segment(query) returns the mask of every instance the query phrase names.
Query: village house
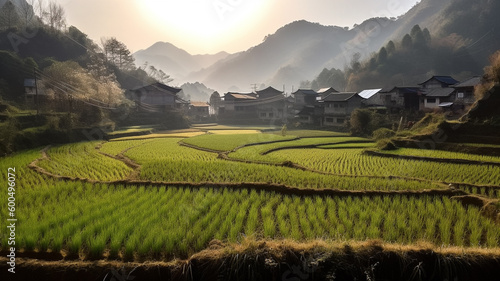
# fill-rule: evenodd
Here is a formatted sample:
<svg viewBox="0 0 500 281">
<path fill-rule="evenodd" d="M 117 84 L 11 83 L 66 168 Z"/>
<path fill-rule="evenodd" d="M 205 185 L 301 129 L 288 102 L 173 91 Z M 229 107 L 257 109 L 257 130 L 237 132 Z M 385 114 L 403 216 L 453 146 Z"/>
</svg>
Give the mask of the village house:
<svg viewBox="0 0 500 281">
<path fill-rule="evenodd" d="M 434 76 L 424 82 L 419 84 L 421 86 L 420 93 L 421 97 L 420 106 L 420 110 L 432 109 L 448 107 L 452 105 L 456 98 L 456 92 L 455 88 L 450 87 L 457 84 L 460 82 L 449 76 Z"/>
<path fill-rule="evenodd" d="M 255 104 L 250 102 L 257 100 L 257 95 L 254 93 L 243 93 L 229 92 L 224 95 L 224 97 L 219 108 L 219 115 L 227 115 L 227 117 L 232 117 L 235 115 L 248 115 L 249 112 L 252 116 L 256 112 L 256 108 Z"/>
<path fill-rule="evenodd" d="M 419 111 L 419 87 L 414 86 L 412 87 L 395 87 L 384 89 L 380 92 L 380 98 L 384 106 L 388 109 L 390 113 L 397 113 L 402 110 L 413 111 Z"/>
<path fill-rule="evenodd" d="M 469 106 L 473 104 L 475 101 L 474 91 L 475 87 L 481 83 L 481 77 L 479 76 L 475 76 L 462 82 L 457 84 L 453 85 L 453 87 L 456 91 L 456 103 L 461 104 L 465 106 Z"/>
<path fill-rule="evenodd" d="M 293 108 L 295 117 L 302 123 L 307 124 L 311 124 L 314 122 L 315 108 L 317 104 L 318 97 L 319 97 L 318 93 L 313 90 L 309 89 L 300 89 L 293 93 L 292 92 L 293 102 Z"/>
<path fill-rule="evenodd" d="M 349 119 L 353 111 L 358 108 L 361 108 L 364 99 L 356 93 L 332 93 L 320 101 L 322 103 L 323 113 L 323 119 L 322 125 L 327 126 L 335 126 L 339 127 L 344 125 Z"/>
<path fill-rule="evenodd" d="M 197 121 L 202 120 L 209 117 L 210 116 L 209 112 L 209 108 L 210 108 L 209 104 L 205 102 L 191 101 L 189 107 L 189 116 L 192 118 Z"/>
<path fill-rule="evenodd" d="M 178 95 L 183 89 L 168 86 L 161 83 L 155 83 L 145 86 L 139 87 L 129 91 L 128 98 L 135 102 L 140 111 L 161 112 L 173 110 L 184 110 L 188 108 L 189 102 L 182 100 Z"/>
<path fill-rule="evenodd" d="M 286 97 L 282 92 L 271 87 L 265 89 L 251 93 L 239 93 L 229 92 L 225 94 L 223 99 L 218 107 L 218 115 L 220 120 L 240 122 L 244 121 L 249 122 L 253 121 L 268 122 L 273 122 L 279 120 L 279 124 L 288 117 L 289 104 Z"/>
<path fill-rule="evenodd" d="M 283 92 L 276 89 L 272 87 L 267 88 L 256 92 L 258 98 L 257 107 L 258 118 L 263 121 L 272 122 L 276 121 L 283 122 L 283 120 L 287 118 L 289 109 L 288 103 L 286 98 Z"/>
<path fill-rule="evenodd" d="M 382 107 L 384 106 L 383 99 L 382 95 L 380 94 L 382 90 L 383 89 L 366 89 L 357 94 L 364 99 L 363 104 L 364 106 L 369 107 Z"/>
<path fill-rule="evenodd" d="M 323 88 L 317 91 L 318 94 L 320 98 L 324 98 L 330 94 L 333 93 L 338 93 L 338 91 L 332 87 L 328 87 L 330 88 Z"/>
<path fill-rule="evenodd" d="M 294 108 L 300 109 L 304 106 L 313 106 L 317 103 L 317 98 L 319 95 L 318 93 L 311 89 L 300 89 L 295 92 L 291 94 L 294 98 L 294 104 L 295 104 Z"/>
<path fill-rule="evenodd" d="M 50 102 L 48 96 L 42 88 L 38 87 L 37 88 L 37 81 L 34 79 L 24 79 L 24 96 L 25 104 L 30 108 L 35 109 L 38 103 L 39 108 L 46 106 Z M 42 81 L 38 81 L 39 85 L 40 83 Z"/>
</svg>

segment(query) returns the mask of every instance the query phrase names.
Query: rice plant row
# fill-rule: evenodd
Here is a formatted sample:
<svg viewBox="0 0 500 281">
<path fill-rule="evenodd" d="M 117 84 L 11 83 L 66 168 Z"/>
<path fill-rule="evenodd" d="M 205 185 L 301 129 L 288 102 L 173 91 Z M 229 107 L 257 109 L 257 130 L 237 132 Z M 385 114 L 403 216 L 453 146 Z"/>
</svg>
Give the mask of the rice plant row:
<svg viewBox="0 0 500 281">
<path fill-rule="evenodd" d="M 500 185 L 500 167 L 496 166 L 491 166 L 463 164 L 441 163 L 426 161 L 371 156 L 363 154 L 363 149 L 333 150 L 311 149 L 296 149 L 292 150 L 278 151 L 265 155 L 272 159 L 288 160 L 314 170 L 336 174 L 363 176 L 398 176 L 412 178 L 417 178 L 435 181 L 454 182 L 481 185 Z"/>
<path fill-rule="evenodd" d="M 128 149 L 142 145 L 149 142 L 155 141 L 155 139 L 136 139 L 138 140 L 132 139 L 134 140 L 115 141 L 107 142 L 102 144 L 100 148 L 100 151 L 107 154 L 115 156 Z"/>
<path fill-rule="evenodd" d="M 238 243 L 244 237 L 251 237 L 271 239 L 292 239 L 296 241 L 307 241 L 315 239 L 323 239 L 329 241 L 363 241 L 369 239 L 381 239 L 387 242 L 406 244 L 413 244 L 418 241 L 427 241 L 439 246 L 454 246 L 499 248 L 500 226 L 481 216 L 479 208 L 473 207 L 465 208 L 460 203 L 447 198 L 433 197 L 410 198 L 402 196 L 366 197 L 307 197 L 285 196 L 269 192 L 217 190 L 206 188 L 195 190 L 179 188 L 156 188 L 144 186 L 136 188 L 124 188 L 119 186 L 95 185 L 76 182 L 71 184 L 60 183 L 55 186 L 32 190 L 29 194 L 20 194 L 19 199 L 24 204 L 19 207 L 19 246 L 26 251 L 55 251 L 64 250 L 74 254 L 83 252 L 89 256 L 99 258 L 107 251 L 113 259 L 122 256 L 131 258 L 137 254 L 143 256 L 187 256 L 207 247 L 212 239 Z M 2 250 L 7 246 L 7 236 L 2 233 L 0 238 Z"/>
<path fill-rule="evenodd" d="M 262 154 L 277 148 L 291 148 L 297 146 L 319 145 L 326 144 L 332 144 L 349 142 L 354 141 L 367 141 L 367 139 L 355 137 L 321 137 L 317 138 L 307 138 L 295 140 L 287 142 L 279 143 L 266 144 L 242 148 L 233 153 L 230 153 L 229 156 L 231 158 L 243 160 L 249 160 L 266 162 L 277 163 L 281 163 L 290 160 L 286 157 L 279 157 L 274 153 L 270 153 L 262 156 Z M 283 153 L 286 154 L 288 150 L 283 151 Z"/>
<path fill-rule="evenodd" d="M 276 141 L 291 140 L 297 137 L 293 136 L 283 136 L 279 135 L 269 134 L 253 133 L 255 134 L 227 134 L 229 135 L 221 134 L 210 134 L 202 135 L 190 138 L 184 140 L 185 143 L 204 148 L 211 149 L 217 151 L 230 151 L 238 147 L 246 144 Z"/>
<path fill-rule="evenodd" d="M 164 139 L 144 144 L 128 151 L 125 155 L 141 165 L 140 179 L 161 182 L 200 182 L 231 183 L 252 182 L 282 184 L 302 188 L 333 188 L 345 190 L 407 190 L 438 189 L 443 186 L 424 182 L 401 180 L 396 179 L 390 180 L 377 178 L 357 177 L 341 177 L 330 175 L 324 175 L 312 172 L 299 170 L 291 168 L 257 164 L 241 163 L 218 159 L 216 154 L 179 146 L 176 139 Z"/>
<path fill-rule="evenodd" d="M 479 155 L 464 153 L 448 151 L 438 150 L 418 149 L 408 148 L 399 148 L 399 149 L 385 152 L 391 154 L 398 156 L 408 156 L 425 157 L 445 159 L 458 159 L 474 161 L 485 162 L 491 162 L 500 163 L 500 157 L 484 155 Z"/>
<path fill-rule="evenodd" d="M 133 170 L 122 162 L 103 155 L 98 152 L 94 147 L 100 142 L 81 142 L 83 143 L 70 144 L 54 147 L 47 151 L 50 158 L 38 162 L 38 166 L 53 174 L 72 177 L 98 180 L 103 181 L 112 181 L 126 178 Z"/>
</svg>

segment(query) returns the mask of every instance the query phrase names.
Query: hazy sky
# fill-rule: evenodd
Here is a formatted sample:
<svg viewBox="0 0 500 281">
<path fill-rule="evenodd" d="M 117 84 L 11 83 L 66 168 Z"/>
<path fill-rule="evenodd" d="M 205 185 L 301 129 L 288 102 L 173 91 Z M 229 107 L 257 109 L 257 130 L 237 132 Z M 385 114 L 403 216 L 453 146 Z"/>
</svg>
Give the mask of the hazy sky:
<svg viewBox="0 0 500 281">
<path fill-rule="evenodd" d="M 98 0 L 55 0 L 65 8 L 68 26 L 73 24 L 97 42 L 103 37 L 114 37 L 123 42 L 134 52 L 148 47 L 158 41 L 169 42 L 193 54 L 215 53 L 221 51 L 236 52 L 245 50 L 262 42 L 265 35 L 274 33 L 278 28 L 293 21 L 303 19 L 325 25 L 351 26 L 373 16 L 397 17 L 411 8 L 419 0 L 273 0 Z"/>
</svg>

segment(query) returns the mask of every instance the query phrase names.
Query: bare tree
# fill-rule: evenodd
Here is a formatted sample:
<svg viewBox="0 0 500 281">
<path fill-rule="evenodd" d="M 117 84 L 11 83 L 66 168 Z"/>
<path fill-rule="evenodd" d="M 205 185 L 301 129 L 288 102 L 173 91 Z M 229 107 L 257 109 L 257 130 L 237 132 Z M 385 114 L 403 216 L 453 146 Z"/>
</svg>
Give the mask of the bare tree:
<svg viewBox="0 0 500 281">
<path fill-rule="evenodd" d="M 45 22 L 48 13 L 45 5 L 45 1 L 43 0 L 32 0 L 33 2 L 33 7 L 36 15 L 38 15 L 38 17 L 41 22 Z"/>
<path fill-rule="evenodd" d="M 54 30 L 61 30 L 65 28 L 66 26 L 65 11 L 63 7 L 55 2 L 50 2 L 48 6 L 47 13 L 47 22 L 50 27 Z"/>
</svg>

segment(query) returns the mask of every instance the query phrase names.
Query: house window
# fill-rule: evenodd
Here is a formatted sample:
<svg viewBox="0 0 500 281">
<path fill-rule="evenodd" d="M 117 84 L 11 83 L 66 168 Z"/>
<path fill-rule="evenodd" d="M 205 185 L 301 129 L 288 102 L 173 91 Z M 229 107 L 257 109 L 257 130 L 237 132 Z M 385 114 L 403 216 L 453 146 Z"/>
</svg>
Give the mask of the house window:
<svg viewBox="0 0 500 281">
<path fill-rule="evenodd" d="M 337 124 L 344 124 L 345 120 L 344 118 L 337 118 L 336 122 L 337 120 Z"/>
<path fill-rule="evenodd" d="M 427 103 L 436 103 L 436 98 L 428 98 L 427 101 Z"/>
<path fill-rule="evenodd" d="M 341 108 L 345 108 L 347 106 L 344 104 L 339 104 L 340 109 Z"/>
<path fill-rule="evenodd" d="M 261 112 L 263 113 L 260 113 L 260 117 L 263 118 L 267 117 L 267 114 L 265 112 Z"/>
<path fill-rule="evenodd" d="M 271 118 L 274 117 L 274 113 L 270 113 L 267 115 Z"/>
<path fill-rule="evenodd" d="M 463 99 L 465 95 L 464 94 L 463 92 L 459 92 L 457 95 L 457 98 L 462 99 Z"/>
<path fill-rule="evenodd" d="M 334 122 L 334 118 L 330 117 L 326 117 L 328 118 L 325 118 L 325 122 L 328 123 L 333 123 Z"/>
</svg>

